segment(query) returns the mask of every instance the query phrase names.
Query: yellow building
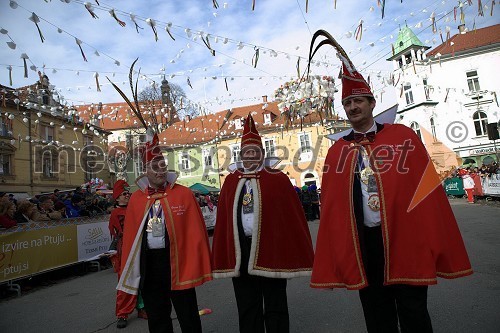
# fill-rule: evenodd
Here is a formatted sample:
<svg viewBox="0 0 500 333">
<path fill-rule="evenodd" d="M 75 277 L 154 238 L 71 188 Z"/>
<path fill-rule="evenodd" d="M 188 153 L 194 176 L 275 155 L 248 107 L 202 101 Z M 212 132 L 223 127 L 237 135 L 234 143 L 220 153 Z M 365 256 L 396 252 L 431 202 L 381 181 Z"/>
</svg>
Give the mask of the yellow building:
<svg viewBox="0 0 500 333">
<path fill-rule="evenodd" d="M 322 173 L 325 158 L 332 141 L 326 138 L 326 134 L 346 129 L 346 123 L 342 120 L 334 119 L 322 120 L 317 113 L 312 113 L 306 116 L 301 120 L 296 118 L 286 129 L 284 123 L 284 118 L 280 116 L 277 103 L 264 100 L 262 104 L 234 108 L 230 111 L 226 111 L 225 121 L 219 130 L 217 146 L 219 165 L 221 169 L 221 184 L 228 173 L 227 166 L 239 160 L 240 144 L 244 121 L 249 113 L 253 117 L 264 145 L 266 157 L 279 157 L 281 161 L 277 167 L 289 177 L 292 184 L 300 187 L 306 185 L 314 184 L 319 188 L 321 187 Z"/>
<path fill-rule="evenodd" d="M 55 95 L 45 74 L 36 84 L 16 90 L 8 87 L 0 86 L 2 97 L 0 128 L 0 191 L 16 194 L 18 198 L 31 196 L 42 193 L 53 192 L 54 189 L 65 190 L 73 189 L 95 178 L 103 179 L 104 183 L 109 183 L 109 170 L 107 162 L 107 137 L 109 133 L 90 123 L 84 123 L 80 121 L 75 111 L 62 106 L 59 102 L 54 99 Z"/>
</svg>

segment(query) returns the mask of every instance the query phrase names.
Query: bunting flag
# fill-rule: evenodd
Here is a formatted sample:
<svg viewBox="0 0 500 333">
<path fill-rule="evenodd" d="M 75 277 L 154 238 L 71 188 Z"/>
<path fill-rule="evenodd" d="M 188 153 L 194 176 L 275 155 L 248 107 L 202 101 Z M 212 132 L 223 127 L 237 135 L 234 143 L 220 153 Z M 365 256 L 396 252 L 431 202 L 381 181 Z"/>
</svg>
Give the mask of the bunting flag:
<svg viewBox="0 0 500 333">
<path fill-rule="evenodd" d="M 187 77 L 187 83 L 190 88 L 193 89 L 191 82 L 189 77 Z"/>
<path fill-rule="evenodd" d="M 125 27 L 126 25 L 126 23 L 125 22 L 121 20 L 117 17 L 114 9 L 110 9 L 112 10 L 109 10 L 110 15 L 112 16 L 121 27 Z"/>
<path fill-rule="evenodd" d="M 454 20 L 456 23 L 457 15 L 457 7 L 455 6 L 453 10 L 454 14 Z"/>
<path fill-rule="evenodd" d="M 378 0 L 378 5 L 381 6 L 382 19 L 384 19 L 385 15 L 385 0 L 379 1 L 381 0 Z"/>
<path fill-rule="evenodd" d="M 363 20 L 360 20 L 358 25 L 355 31 L 355 39 L 359 41 L 357 42 L 360 42 L 362 38 L 363 26 L 362 28 L 363 22 Z"/>
<path fill-rule="evenodd" d="M 7 68 L 9 72 L 9 80 L 10 86 L 13 86 L 12 75 L 12 66 L 9 65 Z"/>
<path fill-rule="evenodd" d="M 133 23 L 134 23 L 137 33 L 139 33 L 139 30 L 137 29 L 142 29 L 144 28 L 140 27 L 136 21 L 136 15 L 135 15 L 131 13 L 130 14 L 130 18 Z"/>
<path fill-rule="evenodd" d="M 225 83 L 226 91 L 229 91 L 228 87 L 227 78 L 224 78 Z"/>
<path fill-rule="evenodd" d="M 298 57 L 296 65 L 297 75 L 300 78 L 301 77 L 300 72 L 300 57 Z"/>
<path fill-rule="evenodd" d="M 218 9 L 219 5 L 218 6 L 217 0 L 212 0 L 213 4 L 213 7 L 216 9 Z"/>
<path fill-rule="evenodd" d="M 95 72 L 94 75 L 96 83 L 97 91 L 100 92 L 101 92 L 100 86 L 98 78 L 99 78 L 99 76 L 98 72 Z"/>
<path fill-rule="evenodd" d="M 484 17 L 483 7 L 482 4 L 481 0 L 478 0 L 478 16 L 482 16 Z"/>
<path fill-rule="evenodd" d="M 172 34 L 170 30 L 170 29 L 172 25 L 172 23 L 171 22 L 167 23 L 167 24 L 165 28 L 166 32 L 168 33 L 171 38 L 171 39 L 175 41 L 175 39 Z"/>
<path fill-rule="evenodd" d="M 465 14 L 463 9 L 463 5 L 461 3 L 460 5 L 460 22 L 461 24 L 465 24 Z"/>
<path fill-rule="evenodd" d="M 437 32 L 437 26 L 435 18 L 435 12 L 432 12 L 430 18 L 431 20 L 432 32 L 435 33 Z"/>
<path fill-rule="evenodd" d="M 490 12 L 490 16 L 493 16 L 493 9 L 495 5 L 495 0 L 492 0 Z"/>
<path fill-rule="evenodd" d="M 308 13 L 308 0 L 306 0 L 305 7 L 305 12 Z"/>
<path fill-rule="evenodd" d="M 29 59 L 28 55 L 26 53 L 22 53 L 21 56 L 22 60 L 23 58 L 24 70 L 24 78 L 28 78 L 28 73 L 27 64 L 26 60 Z"/>
<path fill-rule="evenodd" d="M 209 50 L 211 52 L 212 56 L 215 56 L 215 50 L 212 49 L 210 45 L 209 37 L 208 34 L 205 38 L 201 37 L 201 39 L 206 46 Z"/>
<path fill-rule="evenodd" d="M 84 5 L 87 10 L 94 19 L 98 19 L 99 17 L 94 13 L 92 4 L 88 2 L 85 2 Z"/>
<path fill-rule="evenodd" d="M 395 49 L 393 44 L 391 43 L 392 54 L 394 57 L 395 53 Z"/>
<path fill-rule="evenodd" d="M 33 12 L 32 11 L 32 15 L 29 18 L 29 20 L 33 22 L 36 26 L 42 43 L 43 43 L 45 39 L 38 24 L 40 21 L 39 17 Z"/>
<path fill-rule="evenodd" d="M 334 9 L 336 9 L 337 0 L 334 0 Z"/>
<path fill-rule="evenodd" d="M 255 0 L 252 0 L 252 11 L 254 11 L 255 7 Z"/>
<path fill-rule="evenodd" d="M 75 37 L 75 40 L 81 52 L 81 54 L 85 62 L 89 62 L 88 61 L 81 46 L 82 41 Z"/>
<path fill-rule="evenodd" d="M 446 93 L 444 101 L 446 104 L 447 101 L 450 89 L 451 88 L 446 88 Z"/>
<path fill-rule="evenodd" d="M 152 29 L 154 33 L 155 39 L 155 41 L 158 41 L 158 37 L 157 30 L 155 26 L 156 26 L 156 21 L 155 23 L 154 19 L 148 18 L 147 17 L 146 22 Z"/>
<path fill-rule="evenodd" d="M 255 69 L 257 66 L 257 64 L 259 59 L 259 55 L 260 49 L 256 47 L 254 47 L 255 51 L 255 53 L 253 57 L 252 58 L 252 64 Z"/>
</svg>

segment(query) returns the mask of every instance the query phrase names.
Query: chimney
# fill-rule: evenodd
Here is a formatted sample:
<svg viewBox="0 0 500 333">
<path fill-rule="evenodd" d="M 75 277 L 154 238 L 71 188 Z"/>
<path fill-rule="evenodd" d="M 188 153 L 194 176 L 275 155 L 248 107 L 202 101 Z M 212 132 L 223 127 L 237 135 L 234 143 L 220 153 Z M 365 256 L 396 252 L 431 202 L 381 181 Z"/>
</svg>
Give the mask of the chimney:
<svg viewBox="0 0 500 333">
<path fill-rule="evenodd" d="M 263 103 L 267 103 L 267 99 L 268 97 L 269 96 L 265 95 L 263 96 L 262 97 Z"/>
<path fill-rule="evenodd" d="M 466 29 L 465 24 L 462 24 L 458 26 L 458 29 L 461 34 L 462 34 L 466 33 Z"/>
</svg>

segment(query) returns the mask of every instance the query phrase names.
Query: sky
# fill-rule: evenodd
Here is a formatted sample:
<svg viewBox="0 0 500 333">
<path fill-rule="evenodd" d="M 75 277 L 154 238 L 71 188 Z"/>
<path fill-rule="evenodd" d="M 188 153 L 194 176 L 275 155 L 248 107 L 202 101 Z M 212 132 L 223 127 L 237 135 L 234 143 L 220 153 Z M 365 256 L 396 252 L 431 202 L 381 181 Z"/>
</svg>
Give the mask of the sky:
<svg viewBox="0 0 500 333">
<path fill-rule="evenodd" d="M 128 80 L 129 67 L 137 57 L 136 69 L 140 68 L 139 91 L 155 82 L 159 84 L 163 78 L 182 87 L 190 103 L 207 113 L 222 111 L 234 107 L 260 103 L 264 94 L 273 100 L 275 90 L 286 81 L 298 78 L 298 68 L 301 76 L 306 68 L 310 42 L 314 32 L 319 29 L 327 30 L 344 48 L 357 68 L 366 78 L 370 76 L 378 104 L 375 114 L 396 104 L 396 89 L 385 82 L 392 71 L 392 63 L 385 60 L 392 55 L 391 44 L 395 42 L 400 26 L 408 25 L 425 45 L 435 47 L 441 43 L 440 33 L 432 33 L 431 16 L 435 17 L 436 25 L 446 39 L 446 31 L 456 35 L 460 17 L 460 8 L 455 21 L 454 8 L 459 3 L 455 0 L 386 0 L 384 19 L 377 0 L 256 0 L 252 11 L 252 0 L 169 0 L 106 0 L 89 1 L 73 0 L 0 0 L 0 66 L 0 84 L 15 88 L 33 84 L 38 78 L 36 71 L 44 71 L 65 103 L 72 105 L 121 102 L 123 101 L 107 80 L 106 76 L 131 96 Z M 492 0 L 482 0 L 484 16 L 478 16 L 478 1 L 462 1 L 466 27 L 470 30 L 499 23 L 499 8 L 494 8 L 490 17 Z M 312 67 L 312 74 L 338 77 L 340 62 L 332 48 L 323 47 L 315 57 L 316 62 Z M 339 102 L 341 98 L 339 90 L 335 97 L 335 111 L 341 116 L 345 115 Z M 22 53 L 27 54 L 28 78 L 24 77 Z M 43 44 L 37 28 L 31 18 L 33 12 L 39 18 L 38 26 L 44 38 Z M 214 57 L 200 36 L 207 38 L 216 55 Z M 84 5 L 90 3 L 97 18 L 93 18 Z M 75 39 L 80 39 L 83 52 L 88 61 L 84 60 Z M 356 30 L 362 20 L 362 34 L 356 38 Z M 110 9 L 125 26 L 121 26 L 110 14 Z M 259 54 L 257 63 L 251 63 L 258 48 Z M 12 85 L 9 78 L 8 66 L 12 67 Z M 158 38 L 156 42 L 154 32 L 148 22 L 154 25 Z M 100 93 L 96 87 L 96 73 L 101 89 Z M 134 15 L 138 33 L 130 13 Z M 175 41 L 166 31 L 167 26 Z"/>
</svg>

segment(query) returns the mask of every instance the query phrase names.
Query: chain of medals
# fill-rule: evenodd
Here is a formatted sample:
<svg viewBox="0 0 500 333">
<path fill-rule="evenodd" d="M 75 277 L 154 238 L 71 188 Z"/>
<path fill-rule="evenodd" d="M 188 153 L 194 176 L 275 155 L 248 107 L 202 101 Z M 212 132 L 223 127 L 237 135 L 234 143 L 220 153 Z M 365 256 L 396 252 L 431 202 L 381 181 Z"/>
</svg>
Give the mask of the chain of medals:
<svg viewBox="0 0 500 333">
<path fill-rule="evenodd" d="M 368 202 L 367 204 L 370 209 L 377 212 L 380 211 L 380 198 L 379 198 L 377 185 L 373 169 L 370 166 L 368 153 L 364 147 L 360 147 L 359 151 L 358 160 L 358 164 L 360 177 L 360 181 L 367 186 L 367 191 L 369 195 Z"/>
<path fill-rule="evenodd" d="M 162 220 L 162 209 L 160 201 L 156 200 L 151 207 L 148 214 L 148 220 L 147 224 L 146 231 L 152 233 L 153 237 L 159 237 L 164 236 L 164 229 L 165 227 Z"/>
<path fill-rule="evenodd" d="M 244 187 L 245 189 L 245 193 L 244 193 L 242 202 L 243 208 L 243 213 L 247 214 L 253 212 L 254 201 L 253 200 L 253 190 L 249 184 L 250 183 L 246 183 Z"/>
</svg>

